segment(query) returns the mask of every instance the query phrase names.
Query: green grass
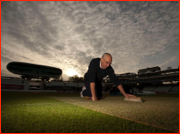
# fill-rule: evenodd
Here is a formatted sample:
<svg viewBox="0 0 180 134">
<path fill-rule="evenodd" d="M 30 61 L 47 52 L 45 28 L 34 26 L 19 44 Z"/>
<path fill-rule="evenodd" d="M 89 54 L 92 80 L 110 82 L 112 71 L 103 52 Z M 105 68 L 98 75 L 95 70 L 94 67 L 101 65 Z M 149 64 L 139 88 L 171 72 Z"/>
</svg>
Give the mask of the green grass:
<svg viewBox="0 0 180 134">
<path fill-rule="evenodd" d="M 2 133 L 39 133 L 37 132 L 46 133 L 105 133 L 134 133 L 132 132 L 139 133 L 171 133 L 172 131 L 167 130 L 158 128 L 143 124 L 127 120 L 114 116 L 109 115 L 99 112 L 95 111 L 65 102 L 60 101 L 47 97 L 50 96 L 56 96 L 56 97 L 60 96 L 65 97 L 71 96 L 74 94 L 46 93 L 38 93 L 16 92 L 1 92 L 1 127 Z"/>
<path fill-rule="evenodd" d="M 179 131 L 179 95 L 177 94 L 166 94 L 148 95 L 144 95 L 138 96 L 144 99 L 146 101 L 143 103 L 131 102 L 127 102 L 123 101 L 124 97 L 122 95 L 116 96 L 111 96 L 107 94 L 106 93 L 106 98 L 96 102 L 92 102 L 91 100 L 87 99 L 83 99 L 78 96 L 70 96 L 70 95 L 65 97 L 61 96 L 54 97 L 56 96 L 52 95 L 52 98 L 62 101 L 66 102 L 96 111 L 123 118 L 125 118 L 128 120 L 139 121 L 139 122 L 148 124 L 151 126 L 156 126 L 170 130 L 177 132 Z"/>
</svg>

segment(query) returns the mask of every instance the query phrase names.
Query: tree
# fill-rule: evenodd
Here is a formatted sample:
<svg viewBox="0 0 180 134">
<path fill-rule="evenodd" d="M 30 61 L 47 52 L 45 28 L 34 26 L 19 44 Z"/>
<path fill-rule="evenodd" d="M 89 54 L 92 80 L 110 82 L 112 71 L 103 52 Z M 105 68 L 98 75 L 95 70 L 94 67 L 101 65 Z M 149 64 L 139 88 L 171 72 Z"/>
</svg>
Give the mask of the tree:
<svg viewBox="0 0 180 134">
<path fill-rule="evenodd" d="M 52 81 L 63 81 L 64 80 L 62 76 L 62 74 L 60 77 L 56 78 L 51 78 Z"/>
<path fill-rule="evenodd" d="M 64 81 L 63 76 L 62 78 L 62 74 L 59 78 L 59 81 Z"/>
<path fill-rule="evenodd" d="M 76 75 L 73 76 L 68 78 L 68 81 L 75 82 L 84 82 L 84 78 L 82 77 L 80 77 Z"/>
</svg>

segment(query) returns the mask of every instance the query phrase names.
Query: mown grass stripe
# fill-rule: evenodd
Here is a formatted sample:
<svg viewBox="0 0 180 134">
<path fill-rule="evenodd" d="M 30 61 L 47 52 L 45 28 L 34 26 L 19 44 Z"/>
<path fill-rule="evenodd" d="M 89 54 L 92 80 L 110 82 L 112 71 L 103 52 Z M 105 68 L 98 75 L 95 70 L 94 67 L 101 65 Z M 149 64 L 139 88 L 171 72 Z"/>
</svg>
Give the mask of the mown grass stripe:
<svg viewBox="0 0 180 134">
<path fill-rule="evenodd" d="M 29 105 L 46 105 L 55 104 L 59 104 L 57 103 L 37 103 L 31 104 L 25 103 L 27 104 L 22 104 L 10 105 L 0 105 L 4 107 L 5 106 L 16 106 Z"/>
<path fill-rule="evenodd" d="M 139 123 L 108 114 L 86 108 L 62 101 L 53 99 L 41 94 L 13 93 L 14 94 L 8 93 L 3 93 L 2 98 L 2 105 L 4 105 L 2 109 L 2 115 L 1 122 L 2 131 L 6 133 L 48 133 L 105 133 L 133 133 L 149 133 L 149 132 L 153 133 L 162 132 L 160 133 L 166 132 L 171 133 L 172 131 L 154 127 L 149 125 Z M 8 104 L 10 106 L 4 106 Z"/>
</svg>

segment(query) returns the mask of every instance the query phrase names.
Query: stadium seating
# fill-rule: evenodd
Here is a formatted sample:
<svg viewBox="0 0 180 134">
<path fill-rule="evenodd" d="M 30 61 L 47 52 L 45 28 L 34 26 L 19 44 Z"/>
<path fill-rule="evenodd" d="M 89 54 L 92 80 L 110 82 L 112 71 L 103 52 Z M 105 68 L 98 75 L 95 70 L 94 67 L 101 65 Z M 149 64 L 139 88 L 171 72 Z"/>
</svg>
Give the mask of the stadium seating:
<svg viewBox="0 0 180 134">
<path fill-rule="evenodd" d="M 78 83 L 78 87 L 81 87 L 81 89 L 84 85 L 84 83 Z"/>
<path fill-rule="evenodd" d="M 1 79 L 1 84 L 22 84 L 22 79 Z"/>
<path fill-rule="evenodd" d="M 153 86 L 149 86 L 151 87 L 146 87 L 142 90 L 145 91 L 152 91 L 157 87 Z"/>
<path fill-rule="evenodd" d="M 168 92 L 171 93 L 179 93 L 179 85 L 174 85 L 173 88 Z"/>
<path fill-rule="evenodd" d="M 67 88 L 77 88 L 78 86 L 78 84 L 76 84 L 78 83 L 69 82 L 65 83 L 65 84 Z"/>
<path fill-rule="evenodd" d="M 52 81 L 54 82 L 49 82 L 45 81 L 45 85 L 48 86 L 60 86 L 64 87 L 65 86 L 64 82 L 56 82 Z"/>
<path fill-rule="evenodd" d="M 166 93 L 170 90 L 172 90 L 170 89 L 174 86 L 172 85 L 163 86 L 165 85 L 161 86 L 159 86 L 154 89 L 153 91 L 157 93 Z"/>
</svg>

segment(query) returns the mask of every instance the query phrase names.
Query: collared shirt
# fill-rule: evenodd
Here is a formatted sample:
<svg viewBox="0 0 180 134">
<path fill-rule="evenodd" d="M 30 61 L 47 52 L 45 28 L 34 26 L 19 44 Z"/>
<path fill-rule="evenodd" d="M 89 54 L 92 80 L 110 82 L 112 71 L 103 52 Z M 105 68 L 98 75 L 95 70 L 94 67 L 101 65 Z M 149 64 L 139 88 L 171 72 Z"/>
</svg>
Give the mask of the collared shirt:
<svg viewBox="0 0 180 134">
<path fill-rule="evenodd" d="M 100 62 L 100 68 L 103 69 L 101 66 L 101 59 Z"/>
<path fill-rule="evenodd" d="M 117 86 L 119 86 L 121 83 L 117 76 L 116 76 L 112 67 L 111 68 L 111 64 L 108 68 L 104 69 L 101 68 L 101 62 L 100 58 L 94 58 L 96 59 L 92 59 L 89 65 L 88 70 L 84 77 L 84 80 L 87 82 L 91 82 L 89 83 L 96 82 L 102 82 L 103 78 L 107 76 L 108 74 L 109 76 L 109 77 L 113 83 Z"/>
</svg>

